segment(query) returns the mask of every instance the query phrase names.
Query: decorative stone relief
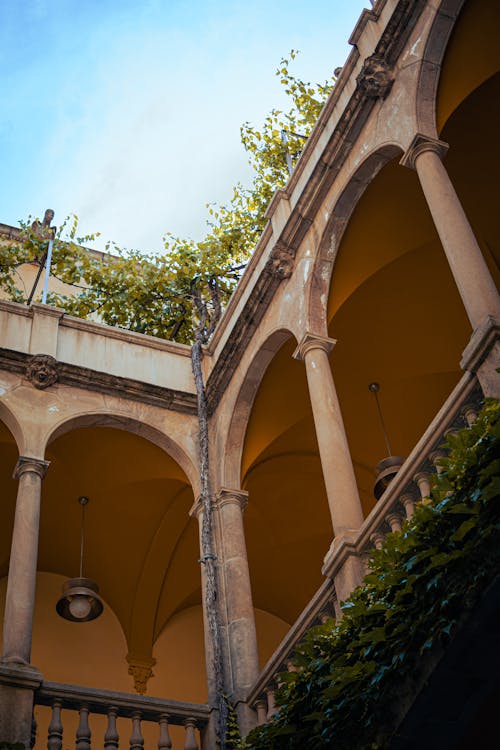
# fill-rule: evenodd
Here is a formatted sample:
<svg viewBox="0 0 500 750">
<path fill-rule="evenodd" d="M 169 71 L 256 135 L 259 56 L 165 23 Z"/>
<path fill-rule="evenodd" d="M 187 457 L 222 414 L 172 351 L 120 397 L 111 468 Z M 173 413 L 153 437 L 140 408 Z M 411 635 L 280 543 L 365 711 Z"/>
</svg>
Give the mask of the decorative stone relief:
<svg viewBox="0 0 500 750">
<path fill-rule="evenodd" d="M 294 257 L 284 246 L 276 246 L 271 253 L 266 268 L 271 275 L 281 280 L 289 278 L 293 272 L 294 262 Z"/>
<path fill-rule="evenodd" d="M 137 693 L 141 695 L 145 694 L 147 690 L 147 684 L 150 678 L 154 676 L 152 668 L 156 664 L 156 659 L 137 659 L 127 655 L 127 660 L 129 664 L 128 674 L 132 676 L 134 681 L 134 688 Z"/>
<path fill-rule="evenodd" d="M 26 376 L 35 388 L 43 390 L 54 384 L 58 381 L 58 364 L 56 359 L 49 355 L 44 355 L 40 354 L 32 357 L 26 368 Z"/>
<path fill-rule="evenodd" d="M 377 55 L 372 55 L 365 60 L 362 70 L 356 79 L 359 87 L 364 95 L 374 98 L 385 98 L 389 92 L 394 82 L 394 77 L 391 69 L 387 62 L 381 57 Z"/>
</svg>

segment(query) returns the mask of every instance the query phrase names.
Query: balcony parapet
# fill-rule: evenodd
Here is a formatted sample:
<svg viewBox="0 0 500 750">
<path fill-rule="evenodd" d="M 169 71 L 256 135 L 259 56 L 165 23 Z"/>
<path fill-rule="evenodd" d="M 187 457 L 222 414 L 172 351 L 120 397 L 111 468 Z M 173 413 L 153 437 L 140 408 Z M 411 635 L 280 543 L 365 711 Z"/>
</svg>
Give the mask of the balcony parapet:
<svg viewBox="0 0 500 750">
<path fill-rule="evenodd" d="M 77 734 L 77 748 L 90 747 L 89 715 L 96 714 L 107 716 L 108 720 L 104 743 L 104 747 L 118 747 L 118 739 L 116 719 L 130 718 L 130 746 L 139 748 L 144 746 L 144 740 L 142 736 L 141 721 L 152 722 L 158 726 L 158 748 L 166 750 L 172 747 L 168 729 L 169 725 L 183 726 L 186 732 L 184 750 L 199 750 L 195 730 L 203 730 L 209 720 L 210 709 L 208 705 L 169 700 L 53 682 L 43 681 L 35 694 L 35 704 L 52 708 L 52 718 L 49 726 L 48 747 L 61 749 L 62 745 L 63 728 L 61 716 L 62 710 L 71 710 L 79 713 L 79 724 Z"/>
</svg>

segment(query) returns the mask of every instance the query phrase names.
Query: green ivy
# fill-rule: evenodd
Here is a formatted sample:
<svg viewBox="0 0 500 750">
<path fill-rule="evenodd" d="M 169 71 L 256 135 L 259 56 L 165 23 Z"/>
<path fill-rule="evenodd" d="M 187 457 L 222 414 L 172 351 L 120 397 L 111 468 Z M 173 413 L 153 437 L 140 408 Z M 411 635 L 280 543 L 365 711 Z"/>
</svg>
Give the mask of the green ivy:
<svg viewBox="0 0 500 750">
<path fill-rule="evenodd" d="M 426 654 L 450 640 L 460 620 L 472 609 L 487 586 L 500 571 L 500 403 L 489 400 L 473 426 L 447 439 L 448 458 L 442 459 L 442 473 L 436 476 L 430 498 L 417 505 L 413 519 L 403 525 L 401 532 L 390 534 L 381 548 L 372 553 L 369 572 L 363 583 L 343 605 L 343 619 L 337 624 L 331 622 L 311 630 L 297 651 L 295 661 L 299 670 L 279 675 L 280 687 L 276 696 L 279 712 L 274 721 L 253 731 L 240 747 L 249 750 L 301 750 L 305 747 L 366 750 L 386 747 L 396 728 L 398 706 L 404 695 L 411 696 Z"/>
</svg>

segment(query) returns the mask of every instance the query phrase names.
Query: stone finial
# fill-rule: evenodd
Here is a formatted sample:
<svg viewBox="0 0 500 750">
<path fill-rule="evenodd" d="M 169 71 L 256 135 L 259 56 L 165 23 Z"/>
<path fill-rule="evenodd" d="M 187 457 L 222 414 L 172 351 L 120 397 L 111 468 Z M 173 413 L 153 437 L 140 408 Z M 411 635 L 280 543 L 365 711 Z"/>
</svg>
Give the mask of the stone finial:
<svg viewBox="0 0 500 750">
<path fill-rule="evenodd" d="M 266 269 L 269 274 L 281 281 L 289 278 L 293 272 L 294 262 L 294 256 L 287 248 L 282 245 L 276 245 L 272 251 L 269 259 L 266 265 Z"/>
<path fill-rule="evenodd" d="M 26 368 L 26 376 L 35 388 L 42 390 L 47 388 L 54 384 L 58 381 L 58 364 L 56 359 L 50 355 L 40 354 L 36 354 L 30 360 Z"/>
<path fill-rule="evenodd" d="M 152 668 L 156 663 L 155 658 L 141 658 L 130 655 L 127 655 L 127 661 L 129 665 L 128 674 L 132 676 L 134 681 L 134 690 L 141 695 L 145 694 L 147 690 L 147 684 L 150 678 L 154 676 Z"/>
<path fill-rule="evenodd" d="M 394 82 L 394 76 L 390 67 L 384 58 L 375 54 L 370 56 L 365 60 L 361 71 L 356 80 L 361 92 L 366 96 L 372 98 L 380 98 L 384 99 L 388 94 Z"/>
</svg>

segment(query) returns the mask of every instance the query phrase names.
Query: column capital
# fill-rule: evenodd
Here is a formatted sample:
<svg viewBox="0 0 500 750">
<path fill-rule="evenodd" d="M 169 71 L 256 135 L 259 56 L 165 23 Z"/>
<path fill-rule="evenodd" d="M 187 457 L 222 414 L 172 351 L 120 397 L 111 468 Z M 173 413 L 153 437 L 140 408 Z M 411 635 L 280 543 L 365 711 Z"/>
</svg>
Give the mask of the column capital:
<svg viewBox="0 0 500 750">
<path fill-rule="evenodd" d="M 216 507 L 219 508 L 227 504 L 234 504 L 239 506 L 243 513 L 248 501 L 248 492 L 240 489 L 233 489 L 221 488 L 216 495 L 215 500 Z"/>
<path fill-rule="evenodd" d="M 400 161 L 400 164 L 412 169 L 416 169 L 416 160 L 418 156 L 424 152 L 429 151 L 436 153 L 442 161 L 450 146 L 446 142 L 418 133 L 414 137 L 407 150 Z"/>
<path fill-rule="evenodd" d="M 337 342 L 337 340 L 331 338 L 307 332 L 302 338 L 293 354 L 293 358 L 299 360 L 303 360 L 308 352 L 315 349 L 319 349 L 325 352 L 326 354 L 330 354 Z"/>
<path fill-rule="evenodd" d="M 33 457 L 20 456 L 14 469 L 13 476 L 14 479 L 19 479 L 23 474 L 28 472 L 37 474 L 42 479 L 43 479 L 51 462 L 40 459 L 32 458 Z"/>
</svg>

